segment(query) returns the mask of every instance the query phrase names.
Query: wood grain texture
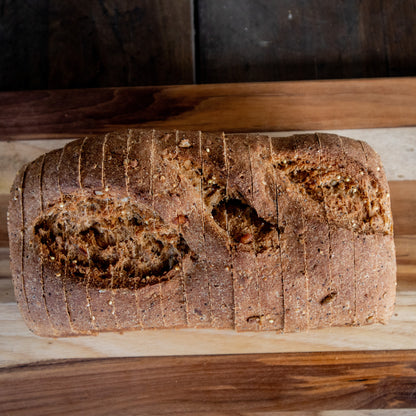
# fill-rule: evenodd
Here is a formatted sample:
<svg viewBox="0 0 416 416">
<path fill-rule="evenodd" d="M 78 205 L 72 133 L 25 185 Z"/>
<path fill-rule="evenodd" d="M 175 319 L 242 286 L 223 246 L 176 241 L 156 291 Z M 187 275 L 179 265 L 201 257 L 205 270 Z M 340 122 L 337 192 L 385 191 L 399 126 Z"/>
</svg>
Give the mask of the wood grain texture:
<svg viewBox="0 0 416 416">
<path fill-rule="evenodd" d="M 413 52 L 416 35 L 415 21 L 416 15 L 415 0 L 392 2 L 388 0 L 361 1 L 353 0 L 339 4 L 326 0 L 225 0 L 178 0 L 173 3 L 168 0 L 107 0 L 51 2 L 46 0 L 31 1 L 29 6 L 26 0 L 0 0 L 0 13 L 0 90 L 42 89 L 174 84 L 193 83 L 195 70 L 197 82 L 234 82 L 396 76 L 416 75 L 416 58 Z"/>
<path fill-rule="evenodd" d="M 297 410 L 400 408 L 416 407 L 414 388 L 416 381 L 416 359 L 414 351 L 398 351 L 289 354 L 263 354 L 224 356 L 164 357 L 107 359 L 76 361 L 63 361 L 14 367 L 0 370 L 0 411 L 4 414 L 20 415 L 29 412 L 40 414 L 49 414 L 53 413 L 78 415 L 131 414 L 202 414 L 209 411 L 219 414 Z"/>
<path fill-rule="evenodd" d="M 0 92 L 0 140 L 79 137 L 86 134 L 107 132 L 114 129 L 130 127 L 176 128 L 190 130 L 235 132 L 309 130 L 411 126 L 416 125 L 416 78 L 395 78 L 391 79 L 378 79 L 232 84 L 155 87 L 108 88 L 102 89 L 14 92 Z"/>
<path fill-rule="evenodd" d="M 395 235 L 401 235 L 412 234 L 416 235 L 416 192 L 411 192 L 409 195 L 410 188 L 414 186 L 415 181 L 390 181 L 389 184 L 391 196 L 391 200 L 394 223 L 394 231 Z"/>
<path fill-rule="evenodd" d="M 178 0 L 173 3 L 168 0 L 134 0 L 95 0 L 91 1 L 73 0 L 62 2 L 41 0 L 31 1 L 29 7 L 26 0 L 1 0 L 0 8 L 0 54 L 3 58 L 0 62 L 0 90 L 44 89 L 142 85 L 180 84 L 193 82 L 192 8 L 189 0 Z"/>
<path fill-rule="evenodd" d="M 416 75 L 416 56 L 413 45 L 408 40 L 413 39 L 412 43 L 414 43 L 416 36 L 416 27 L 413 23 L 416 19 L 416 1 L 412 0 L 403 2 L 392 2 L 388 0 L 382 0 L 383 22 L 383 29 L 385 36 L 385 51 L 389 74 L 392 76 L 402 76 L 408 74 Z"/>
<path fill-rule="evenodd" d="M 0 0 L 0 90 L 15 90 L 47 88 L 48 82 L 48 62 L 47 55 L 48 33 L 48 0 L 38 0 L 30 2 L 30 7 L 26 0 Z"/>
<path fill-rule="evenodd" d="M 180 0 L 173 3 L 168 0 L 147 0 L 143 1 L 117 0 L 95 0 L 86 2 L 81 0 L 71 0 L 63 2 L 49 2 L 49 39 L 48 52 L 49 70 L 48 85 L 39 88 L 66 88 L 174 84 L 191 83 L 193 78 L 191 3 L 187 0 Z"/>
<path fill-rule="evenodd" d="M 416 17 L 416 4 L 414 0 L 403 2 L 393 2 L 385 0 L 363 2 L 358 0 L 336 3 L 326 0 L 220 0 L 198 0 L 196 11 L 197 18 L 196 69 L 198 82 L 234 82 L 342 78 L 412 75 L 416 74 L 416 59 L 413 46 L 416 39 L 416 28 L 412 23 Z"/>
<path fill-rule="evenodd" d="M 0 247 L 7 247 L 8 245 L 7 224 L 7 213 L 9 197 L 9 194 L 0 194 Z"/>
<path fill-rule="evenodd" d="M 10 281 L 10 286 L 11 284 L 11 273 L 9 261 L 9 248 L 7 247 L 0 247 L 0 280 L 2 279 L 6 279 Z M 13 295 L 13 301 L 15 300 Z"/>
<path fill-rule="evenodd" d="M 300 334 L 288 334 L 283 337 L 276 334 L 236 334 L 232 331 L 199 330 L 195 331 L 150 331 L 67 339 L 38 338 L 28 331 L 16 307 L 8 267 L 8 249 L 0 248 L 0 363 L 0 413 L 9 414 L 205 414 L 238 414 L 246 416 L 274 415 L 298 416 L 368 416 L 381 415 L 408 416 L 414 413 L 415 364 L 416 268 L 416 241 L 413 212 L 416 181 L 394 182 L 390 183 L 395 220 L 398 273 L 398 296 L 395 314 L 388 325 L 376 325 L 360 328 L 332 328 Z M 229 355 L 220 357 L 188 357 L 141 358 L 86 360 L 86 358 L 208 354 L 238 354 L 250 352 L 261 353 L 254 356 Z M 16 156 L 26 152 L 30 160 L 30 149 L 40 152 L 60 145 L 57 141 L 31 142 L 16 148 Z M 317 410 L 322 409 L 363 409 L 405 407 L 404 411 L 392 410 L 381 411 Z M 373 351 L 413 348 L 412 351 Z M 38 360 L 60 360 L 52 362 L 36 364 Z M 317 356 L 305 352 L 322 351 Z M 11 146 L 20 143 L 15 141 L 6 144 Z M 355 352 L 360 349 L 371 350 L 367 352 Z M 404 110 L 411 115 L 412 107 Z M 298 352 L 288 355 L 284 352 Z"/>
</svg>

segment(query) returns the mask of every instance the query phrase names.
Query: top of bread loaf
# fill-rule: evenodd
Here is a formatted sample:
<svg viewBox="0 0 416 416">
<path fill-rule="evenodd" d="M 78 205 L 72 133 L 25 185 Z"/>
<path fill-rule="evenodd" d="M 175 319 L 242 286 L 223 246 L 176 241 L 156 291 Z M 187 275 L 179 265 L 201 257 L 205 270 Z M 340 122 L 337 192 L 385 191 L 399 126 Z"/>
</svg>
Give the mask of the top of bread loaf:
<svg viewBox="0 0 416 416">
<path fill-rule="evenodd" d="M 394 299 L 394 248 L 392 240 L 392 220 L 388 187 L 380 158 L 366 143 L 329 134 L 300 135 L 284 138 L 249 135 L 204 134 L 197 132 L 131 130 L 73 141 L 64 148 L 44 155 L 24 168 L 17 177 L 12 189 L 9 226 L 13 272 L 17 297 L 29 326 L 37 333 L 65 335 L 134 328 L 159 327 L 213 326 L 217 328 L 299 330 L 325 326 L 360 324 L 386 320 L 391 313 Z M 377 261 L 363 258 L 384 252 Z M 374 278 L 378 285 L 359 286 Z M 348 285 L 355 287 L 351 293 L 342 295 Z M 58 294 L 47 291 L 48 285 L 62 292 Z M 341 258 L 343 250 L 349 258 L 349 265 Z M 366 249 L 358 254 L 357 246 Z"/>
</svg>

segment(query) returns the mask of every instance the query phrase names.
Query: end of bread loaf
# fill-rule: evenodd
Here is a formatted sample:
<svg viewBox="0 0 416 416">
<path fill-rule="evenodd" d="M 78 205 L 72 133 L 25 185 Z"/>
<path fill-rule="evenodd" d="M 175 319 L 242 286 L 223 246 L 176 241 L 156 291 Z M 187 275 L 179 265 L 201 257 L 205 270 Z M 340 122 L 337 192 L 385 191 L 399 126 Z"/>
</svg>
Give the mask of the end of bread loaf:
<svg viewBox="0 0 416 416">
<path fill-rule="evenodd" d="M 12 188 L 9 209 L 9 230 L 12 271 L 16 297 L 23 317 L 32 331 L 41 336 L 66 336 L 151 328 L 231 328 L 241 331 L 273 330 L 281 332 L 293 332 L 333 326 L 363 325 L 388 321 L 394 308 L 396 268 L 389 189 L 380 158 L 366 143 L 329 134 L 299 135 L 283 138 L 249 135 L 206 134 L 199 132 L 131 130 L 73 141 L 63 148 L 44 155 L 22 169 L 17 176 Z"/>
</svg>

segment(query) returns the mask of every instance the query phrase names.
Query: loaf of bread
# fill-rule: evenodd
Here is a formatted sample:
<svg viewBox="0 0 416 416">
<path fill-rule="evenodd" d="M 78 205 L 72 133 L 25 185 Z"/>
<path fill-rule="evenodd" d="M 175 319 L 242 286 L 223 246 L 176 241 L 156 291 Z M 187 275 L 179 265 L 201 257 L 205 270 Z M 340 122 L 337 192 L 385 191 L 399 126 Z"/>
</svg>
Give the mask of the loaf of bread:
<svg viewBox="0 0 416 416">
<path fill-rule="evenodd" d="M 333 326 L 360 325 L 387 321 L 394 309 L 396 270 L 389 191 L 380 158 L 366 143 L 330 134 L 311 134 L 280 138 L 257 135 L 145 130 L 129 130 L 76 140 L 33 161 L 19 172 L 12 187 L 9 209 L 9 228 L 11 263 L 16 299 L 28 327 L 37 335 L 54 337 L 151 328 L 212 328 L 245 331 L 268 330 L 290 332 Z"/>
</svg>

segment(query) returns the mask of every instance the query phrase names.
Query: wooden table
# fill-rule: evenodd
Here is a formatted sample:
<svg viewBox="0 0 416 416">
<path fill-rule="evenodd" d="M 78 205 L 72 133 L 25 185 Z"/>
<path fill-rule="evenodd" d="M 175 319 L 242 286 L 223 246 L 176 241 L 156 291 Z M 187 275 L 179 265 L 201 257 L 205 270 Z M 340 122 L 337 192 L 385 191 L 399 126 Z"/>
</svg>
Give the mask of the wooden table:
<svg viewBox="0 0 416 416">
<path fill-rule="evenodd" d="M 347 414 L 359 414 L 351 409 L 402 408 L 406 414 L 415 414 L 416 403 L 416 78 L 362 80 L 212 85 L 0 93 L 0 414 L 155 414 L 166 413 L 189 414 L 273 414 L 277 411 L 312 411 L 316 414 L 327 409 L 350 409 Z M 295 334 L 254 333 L 208 330 L 181 330 L 149 331 L 65 339 L 38 338 L 27 330 L 18 312 L 11 285 L 6 226 L 7 192 L 17 168 L 46 150 L 62 146 L 69 139 L 93 132 L 102 132 L 131 126 L 234 131 L 259 131 L 286 136 L 285 130 L 336 130 L 341 134 L 366 140 L 380 153 L 385 165 L 390 186 L 395 228 L 398 270 L 398 294 L 395 314 L 387 325 L 374 325 L 361 328 L 334 328 Z"/>
</svg>

